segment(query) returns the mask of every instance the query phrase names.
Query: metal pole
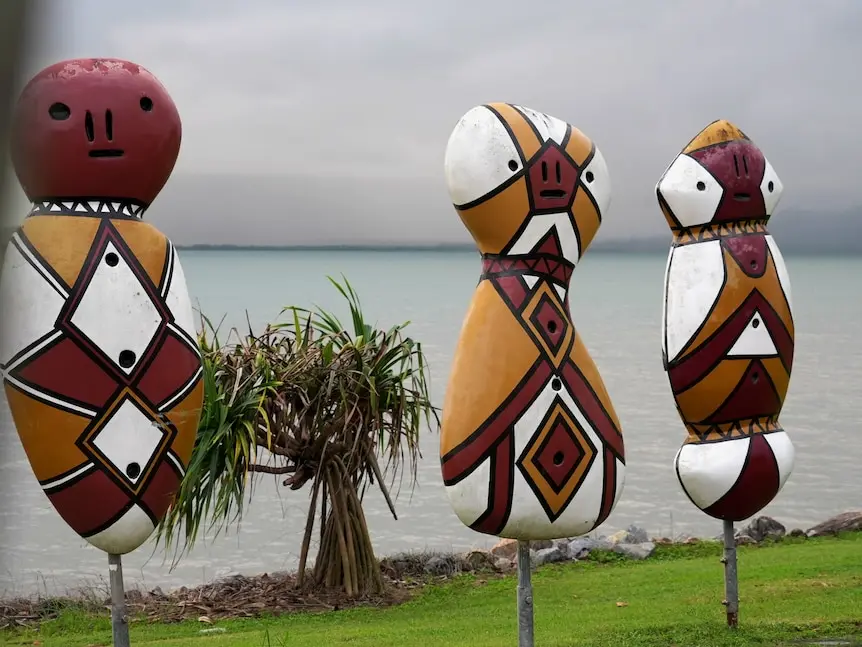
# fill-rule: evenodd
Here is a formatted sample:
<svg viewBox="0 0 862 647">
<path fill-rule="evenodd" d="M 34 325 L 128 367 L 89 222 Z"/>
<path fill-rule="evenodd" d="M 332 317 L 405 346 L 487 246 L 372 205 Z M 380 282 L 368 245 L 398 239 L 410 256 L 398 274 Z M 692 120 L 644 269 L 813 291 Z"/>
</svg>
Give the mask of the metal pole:
<svg viewBox="0 0 862 647">
<path fill-rule="evenodd" d="M 732 628 L 737 627 L 739 606 L 738 591 L 737 553 L 735 539 L 734 526 L 732 521 L 723 521 L 724 535 L 724 556 L 721 560 L 725 567 L 725 599 L 722 603 L 726 606 L 727 620 L 727 625 Z"/>
<path fill-rule="evenodd" d="M 114 647 L 129 647 L 130 643 L 128 621 L 126 610 L 121 555 L 109 554 L 109 572 L 111 595 L 111 615 Z"/>
<path fill-rule="evenodd" d="M 517 597 L 518 609 L 519 647 L 534 647 L 534 633 L 533 600 L 531 580 L 531 565 L 529 541 L 518 540 L 518 582 Z"/>
</svg>

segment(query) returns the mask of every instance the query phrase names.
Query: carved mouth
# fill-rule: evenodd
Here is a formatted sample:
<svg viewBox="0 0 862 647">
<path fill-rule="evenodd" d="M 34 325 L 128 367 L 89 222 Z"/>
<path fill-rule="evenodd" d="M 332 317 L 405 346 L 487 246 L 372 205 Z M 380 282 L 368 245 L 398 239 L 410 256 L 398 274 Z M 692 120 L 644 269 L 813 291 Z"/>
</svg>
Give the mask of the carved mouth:
<svg viewBox="0 0 862 647">
<path fill-rule="evenodd" d="M 547 189 L 539 191 L 542 198 L 555 198 L 559 199 L 566 196 L 566 191 L 559 189 Z"/>
<path fill-rule="evenodd" d="M 119 149 L 97 149 L 89 151 L 89 157 L 100 158 L 109 158 L 120 157 L 124 155 L 124 151 Z"/>
<path fill-rule="evenodd" d="M 751 199 L 751 195 L 748 193 L 735 193 L 733 198 L 737 201 L 744 202 L 748 201 Z"/>
</svg>

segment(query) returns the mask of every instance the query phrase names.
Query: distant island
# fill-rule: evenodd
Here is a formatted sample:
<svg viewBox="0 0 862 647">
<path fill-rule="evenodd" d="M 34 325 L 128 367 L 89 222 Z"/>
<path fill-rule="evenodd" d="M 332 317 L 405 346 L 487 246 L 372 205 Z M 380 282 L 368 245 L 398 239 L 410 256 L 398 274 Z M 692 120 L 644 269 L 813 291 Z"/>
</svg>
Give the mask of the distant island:
<svg viewBox="0 0 862 647">
<path fill-rule="evenodd" d="M 319 245 L 249 245 L 207 244 L 175 245 L 176 249 L 185 250 L 216 251 L 359 251 L 390 252 L 416 251 L 457 252 L 476 251 L 475 245 L 462 243 L 422 244 L 341 244 Z M 669 238 L 642 238 L 601 241 L 597 241 L 590 247 L 590 251 L 651 253 L 667 251 Z"/>
<path fill-rule="evenodd" d="M 457 243 L 441 243 L 428 245 L 408 244 L 319 244 L 297 245 L 241 245 L 219 244 L 195 244 L 187 245 L 175 244 L 176 248 L 181 250 L 232 251 L 387 251 L 391 252 L 404 251 L 450 251 L 459 252 L 475 250 L 475 246 L 471 244 Z"/>
<path fill-rule="evenodd" d="M 776 239 L 783 253 L 797 255 L 862 255 L 862 207 L 840 211 L 829 211 L 822 213 L 799 209 L 789 209 L 778 214 L 769 224 L 769 231 Z M 475 251 L 474 243 L 464 242 L 423 244 L 407 242 L 348 244 L 350 243 L 283 245 L 178 244 L 176 248 L 192 250 L 272 251 L 364 251 L 387 252 L 412 251 L 457 252 Z M 669 230 L 667 234 L 624 238 L 615 237 L 604 239 L 600 234 L 590 247 L 589 252 L 656 254 L 667 254 L 671 238 Z"/>
<path fill-rule="evenodd" d="M 453 243 L 430 245 L 408 244 L 345 244 L 317 245 L 230 245 L 210 244 L 176 245 L 176 249 L 207 251 L 286 251 L 399 252 L 412 251 L 453 252 L 475 252 L 476 248 L 474 244 Z M 862 255 L 862 233 L 858 236 L 845 238 L 816 236 L 806 239 L 785 239 L 779 234 L 775 235 L 783 253 L 794 255 L 819 256 L 853 256 Z M 596 241 L 589 247 L 589 253 L 667 254 L 670 243 L 670 236 L 665 237 L 649 237 Z"/>
<path fill-rule="evenodd" d="M 862 255 L 862 206 L 848 210 L 816 212 L 798 209 L 789 209 L 778 214 L 769 224 L 769 230 L 785 254 L 822 256 L 827 255 L 855 256 Z M 286 245 L 223 244 L 217 243 L 174 243 L 178 249 L 208 251 L 346 251 L 402 252 L 407 251 L 459 252 L 475 251 L 475 245 L 470 240 L 463 242 L 416 243 L 412 242 L 315 243 Z M 671 240 L 669 231 L 663 234 L 624 238 L 618 237 L 603 238 L 601 230 L 597 238 L 590 247 L 589 253 L 617 253 L 666 254 Z M 0 225 L 0 247 L 5 248 L 12 234 L 21 222 L 14 225 Z"/>
</svg>

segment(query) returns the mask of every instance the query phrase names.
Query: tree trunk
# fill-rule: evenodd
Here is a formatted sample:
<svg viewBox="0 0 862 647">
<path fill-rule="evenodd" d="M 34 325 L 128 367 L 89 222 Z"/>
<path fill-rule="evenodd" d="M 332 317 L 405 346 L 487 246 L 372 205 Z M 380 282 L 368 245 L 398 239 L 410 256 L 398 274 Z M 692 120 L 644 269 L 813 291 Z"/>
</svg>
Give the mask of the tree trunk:
<svg viewBox="0 0 862 647">
<path fill-rule="evenodd" d="M 375 558 L 366 520 L 354 481 L 348 474 L 340 460 L 333 459 L 322 476 L 325 480 L 325 492 L 328 505 L 321 507 L 326 511 L 321 514 L 322 534 L 321 542 L 314 569 L 314 581 L 317 586 L 340 589 L 352 598 L 383 593 L 383 581 L 379 564 Z"/>
</svg>

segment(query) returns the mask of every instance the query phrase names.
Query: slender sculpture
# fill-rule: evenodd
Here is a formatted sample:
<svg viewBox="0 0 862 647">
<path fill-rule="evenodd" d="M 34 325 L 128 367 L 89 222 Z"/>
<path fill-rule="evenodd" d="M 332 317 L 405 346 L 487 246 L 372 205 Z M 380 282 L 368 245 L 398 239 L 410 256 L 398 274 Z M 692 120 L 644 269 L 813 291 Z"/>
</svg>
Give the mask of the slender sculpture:
<svg viewBox="0 0 862 647">
<path fill-rule="evenodd" d="M 609 204 L 611 191 L 608 169 L 598 148 L 580 130 L 555 118 L 520 106 L 497 103 L 472 108 L 458 123 L 450 137 L 445 156 L 445 173 L 451 200 L 482 255 L 482 273 L 460 334 L 444 404 L 441 432 L 441 457 L 443 477 L 452 508 L 463 523 L 478 532 L 525 541 L 583 535 L 602 523 L 613 509 L 623 487 L 625 462 L 621 427 L 598 371 L 570 318 L 568 294 L 571 275 L 596 233 Z"/>
<path fill-rule="evenodd" d="M 180 148 L 181 124 L 177 109 L 163 86 L 147 70 L 131 62 L 109 59 L 63 61 L 40 72 L 26 85 L 15 109 L 11 147 L 12 159 L 19 181 L 34 206 L 8 245 L 0 285 L 0 304 L 5 322 L 0 339 L 0 367 L 13 419 L 34 474 L 55 509 L 76 533 L 110 555 L 112 572 L 119 569 L 119 556 L 136 549 L 150 536 L 171 503 L 194 445 L 203 397 L 202 370 L 191 305 L 182 267 L 171 241 L 141 218 L 172 172 Z"/>
<path fill-rule="evenodd" d="M 674 461 L 677 477 L 688 498 L 707 514 L 730 525 L 729 549 L 733 543 L 732 524 L 756 514 L 778 495 L 794 467 L 794 447 L 778 420 L 788 387 L 793 360 L 794 336 L 789 277 L 781 254 L 766 225 L 780 199 L 783 185 L 759 148 L 735 126 L 724 120 L 711 123 L 685 147 L 663 174 L 656 187 L 657 200 L 674 234 L 665 275 L 662 342 L 663 361 L 687 436 Z"/>
</svg>

